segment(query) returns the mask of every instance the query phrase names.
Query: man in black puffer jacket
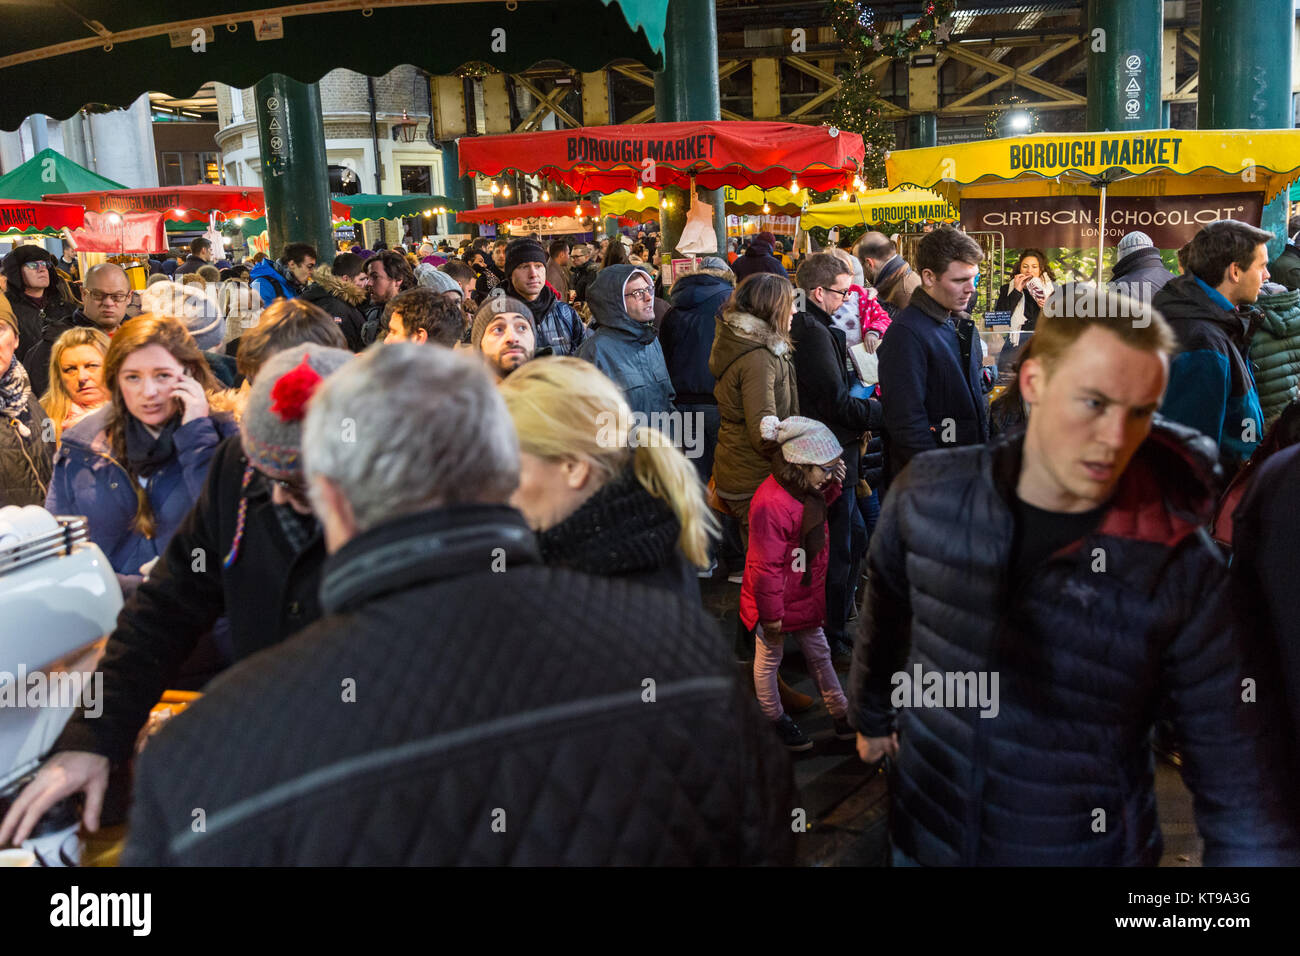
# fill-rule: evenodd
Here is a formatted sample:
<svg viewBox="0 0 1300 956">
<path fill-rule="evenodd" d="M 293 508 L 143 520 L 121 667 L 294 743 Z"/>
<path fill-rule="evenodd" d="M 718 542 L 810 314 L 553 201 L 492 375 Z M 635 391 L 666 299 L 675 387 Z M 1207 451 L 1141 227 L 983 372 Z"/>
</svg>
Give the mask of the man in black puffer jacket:
<svg viewBox="0 0 1300 956">
<path fill-rule="evenodd" d="M 1294 864 L 1300 860 L 1300 841 L 1286 807 L 1278 695 L 1242 693 L 1260 677 L 1259 660 L 1228 606 L 1225 562 L 1202 528 L 1214 504 L 1211 443 L 1188 428 L 1151 421 L 1167 381 L 1173 338 L 1168 325 L 1148 309 L 1138 323 L 1124 309 L 1090 308 L 1087 318 L 1056 318 L 1050 298 L 1019 374 L 1029 413 L 1027 429 L 988 445 L 919 453 L 890 488 L 871 548 L 869 589 L 851 675 L 852 719 L 864 761 L 896 756 L 891 833 L 896 863 L 931 865 L 1156 865 L 1161 854 L 1150 735 L 1155 717 L 1168 712 L 1177 729 L 1207 865 Z"/>
<path fill-rule="evenodd" d="M 444 349 L 399 343 L 368 351 L 328 379 L 312 399 L 303 431 L 309 479 L 330 552 L 319 589 L 325 617 L 296 637 L 232 668 L 152 741 L 139 762 L 124 865 L 748 865 L 792 861 L 794 793 L 790 763 L 737 678 L 708 616 L 663 589 L 540 565 L 534 536 L 521 514 L 506 504 L 520 480 L 517 440 L 502 399 L 482 368 Z M 206 809 L 206 830 L 191 828 L 193 807 Z"/>
<path fill-rule="evenodd" d="M 706 485 L 711 474 L 721 419 L 713 389 L 717 383 L 708 366 L 721 308 L 734 292 L 735 277 L 723 259 L 706 256 L 698 269 L 681 277 L 673 284 L 669 297 L 671 308 L 664 317 L 659 336 L 665 360 L 675 393 L 675 408 L 683 414 L 701 414 L 704 425 L 702 454 L 692 462 Z"/>
</svg>

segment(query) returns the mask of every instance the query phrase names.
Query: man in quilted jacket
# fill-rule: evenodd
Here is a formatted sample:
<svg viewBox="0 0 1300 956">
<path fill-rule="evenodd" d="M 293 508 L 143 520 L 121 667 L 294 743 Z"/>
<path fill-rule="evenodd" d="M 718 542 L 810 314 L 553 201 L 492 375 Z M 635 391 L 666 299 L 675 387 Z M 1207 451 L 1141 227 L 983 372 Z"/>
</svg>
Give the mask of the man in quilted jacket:
<svg viewBox="0 0 1300 956">
<path fill-rule="evenodd" d="M 487 372 L 451 351 L 401 343 L 368 351 L 322 383 L 307 405 L 303 442 L 309 490 L 329 551 L 321 581 L 322 618 L 292 639 L 232 668 L 147 746 L 139 763 L 125 864 L 252 865 L 654 865 L 786 863 L 791 861 L 795 799 L 789 760 L 741 684 L 711 620 L 697 606 L 641 584 L 544 566 L 525 518 L 506 503 L 519 482 L 519 451 L 511 420 Z M 204 809 L 206 829 L 193 828 L 194 808 Z"/>
<path fill-rule="evenodd" d="M 850 677 L 851 715 L 864 761 L 894 755 L 892 834 L 895 862 L 928 865 L 1155 865 L 1161 856 L 1150 734 L 1157 715 L 1171 716 L 1181 743 L 1184 780 L 1192 792 L 1207 865 L 1295 864 L 1300 848 L 1281 785 L 1281 692 L 1229 609 L 1224 562 L 1202 528 L 1213 503 L 1213 446 L 1203 435 L 1153 418 L 1167 384 L 1174 338 L 1161 316 L 1117 293 L 1070 285 L 1050 297 L 1018 376 L 1029 415 L 1026 429 L 989 444 L 917 454 L 891 487 L 870 549 L 870 584 Z"/>
</svg>

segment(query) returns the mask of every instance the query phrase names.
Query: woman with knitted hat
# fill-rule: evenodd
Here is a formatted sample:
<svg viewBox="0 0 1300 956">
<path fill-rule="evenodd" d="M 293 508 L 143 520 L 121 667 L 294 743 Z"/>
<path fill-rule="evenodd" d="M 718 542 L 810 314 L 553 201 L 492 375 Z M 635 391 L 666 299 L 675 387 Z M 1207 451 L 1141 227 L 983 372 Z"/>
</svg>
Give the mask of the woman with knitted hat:
<svg viewBox="0 0 1300 956">
<path fill-rule="evenodd" d="M 337 339 L 337 348 L 309 342 L 283 343 L 260 362 L 240 431 L 217 447 L 199 502 L 181 524 L 155 568 L 118 619 L 100 663 L 105 689 L 102 714 L 76 710 L 51 748 L 52 754 L 17 800 L 5 822 L 15 827 L 12 838 L 20 844 L 36 821 L 57 802 L 77 792 L 86 794 L 84 824 L 96 830 L 110 766 L 127 761 L 151 708 L 164 688 L 173 688 L 207 631 L 226 630 L 226 661 L 233 664 L 282 641 L 320 618 L 319 585 L 327 554 L 319 521 L 303 512 L 301 436 L 304 413 L 321 382 L 353 358 L 331 317 L 320 318 Z M 319 309 L 298 299 L 285 299 L 267 308 L 283 315 Z M 298 335 L 312 336 L 311 326 L 297 324 Z"/>
<path fill-rule="evenodd" d="M 827 426 L 811 419 L 795 416 L 781 420 L 769 415 L 759 423 L 763 438 L 781 445 L 772 473 L 757 489 L 750 507 L 748 548 L 740 602 L 740 616 L 747 628 L 758 626 L 754 667 L 755 690 L 764 715 L 771 721 L 788 750 L 810 750 L 813 744 L 781 706 L 777 677 L 787 633 L 800 645 L 826 707 L 833 719 L 835 739 L 850 740 L 857 737 L 846 721 L 847 701 L 833 667 L 830 649 L 824 631 L 827 563 L 827 506 L 841 494 L 845 468 L 841 458 L 842 446 Z"/>
<path fill-rule="evenodd" d="M 567 356 L 530 362 L 499 385 L 520 442 L 520 484 L 512 500 L 536 533 L 543 562 L 602 576 L 624 577 L 649 586 L 669 589 L 694 602 L 701 600 L 696 569 L 710 566 L 709 538 L 716 535 L 716 524 L 693 466 L 664 434 L 636 422 L 618 386 L 588 362 Z"/>
<path fill-rule="evenodd" d="M 87 515 L 91 539 L 105 552 L 129 597 L 144 576 L 142 569 L 161 555 L 168 541 L 199 495 L 212 455 L 220 441 L 238 430 L 218 385 L 192 336 L 177 319 L 145 314 L 123 324 L 112 339 L 104 360 L 104 381 L 110 402 L 63 433 L 45 506 L 53 513 Z"/>
</svg>

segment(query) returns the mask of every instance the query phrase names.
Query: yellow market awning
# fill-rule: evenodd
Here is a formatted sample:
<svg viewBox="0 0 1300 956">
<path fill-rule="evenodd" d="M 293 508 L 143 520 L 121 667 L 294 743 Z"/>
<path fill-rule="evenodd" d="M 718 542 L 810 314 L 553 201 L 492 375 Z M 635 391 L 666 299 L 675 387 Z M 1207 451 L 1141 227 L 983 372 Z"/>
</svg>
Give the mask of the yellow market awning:
<svg viewBox="0 0 1300 956">
<path fill-rule="evenodd" d="M 1265 193 L 1265 202 L 1273 200 L 1300 172 L 1300 130 L 1157 130 L 1120 133 L 1042 134 L 892 152 L 885 157 L 888 185 L 932 188 L 959 207 L 961 197 L 1078 195 L 1104 185 L 1112 195 L 1182 195 L 1252 191 Z M 1015 183 L 1010 191 L 984 189 L 987 185 Z"/>
<path fill-rule="evenodd" d="M 828 228 L 861 225 L 887 227 L 931 220 L 952 220 L 957 218 L 957 211 L 942 195 L 928 189 L 877 189 L 851 194 L 849 199 L 811 205 L 805 208 L 800 227 L 805 230 L 815 227 Z"/>
<path fill-rule="evenodd" d="M 810 200 L 809 191 L 802 189 L 795 193 L 780 187 L 764 190 L 758 187 L 748 187 L 738 190 L 727 186 L 724 190 L 725 210 L 728 215 L 762 215 L 765 202 L 769 207 L 768 214 L 796 216 Z M 656 189 L 644 188 L 640 200 L 635 192 L 621 191 L 603 196 L 600 201 L 601 216 L 615 215 L 636 217 L 643 221 L 647 218 L 656 218 L 660 205 L 660 194 Z"/>
</svg>

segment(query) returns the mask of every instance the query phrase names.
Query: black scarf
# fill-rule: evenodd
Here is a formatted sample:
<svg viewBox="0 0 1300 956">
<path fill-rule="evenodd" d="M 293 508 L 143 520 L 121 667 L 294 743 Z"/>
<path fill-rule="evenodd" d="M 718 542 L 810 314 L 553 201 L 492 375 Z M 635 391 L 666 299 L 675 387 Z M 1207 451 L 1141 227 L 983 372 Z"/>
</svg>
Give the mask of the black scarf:
<svg viewBox="0 0 1300 956">
<path fill-rule="evenodd" d="M 174 433 L 180 426 L 181 416 L 179 412 L 166 421 L 156 439 L 135 416 L 128 413 L 126 417 L 125 439 L 128 467 L 133 475 L 147 478 L 169 462 L 175 457 Z"/>
<path fill-rule="evenodd" d="M 528 305 L 533 317 L 535 329 L 540 328 L 541 320 L 556 300 L 556 296 L 549 285 L 544 285 L 536 300 L 528 301 L 524 295 L 520 293 L 511 286 L 512 294 Z"/>
<path fill-rule="evenodd" d="M 810 489 L 805 484 L 795 485 L 787 483 L 779 474 L 772 475 L 782 489 L 803 505 L 800 532 L 800 546 L 806 559 L 801 585 L 810 586 L 814 559 L 826 545 L 825 523 L 827 519 L 827 505 L 823 493 L 815 489 Z"/>
<path fill-rule="evenodd" d="M 613 576 L 635 572 L 656 570 L 668 566 L 674 557 L 681 526 L 670 506 L 644 489 L 630 466 L 600 489 L 565 520 L 536 536 L 543 562 L 601 576 Z"/>
</svg>

